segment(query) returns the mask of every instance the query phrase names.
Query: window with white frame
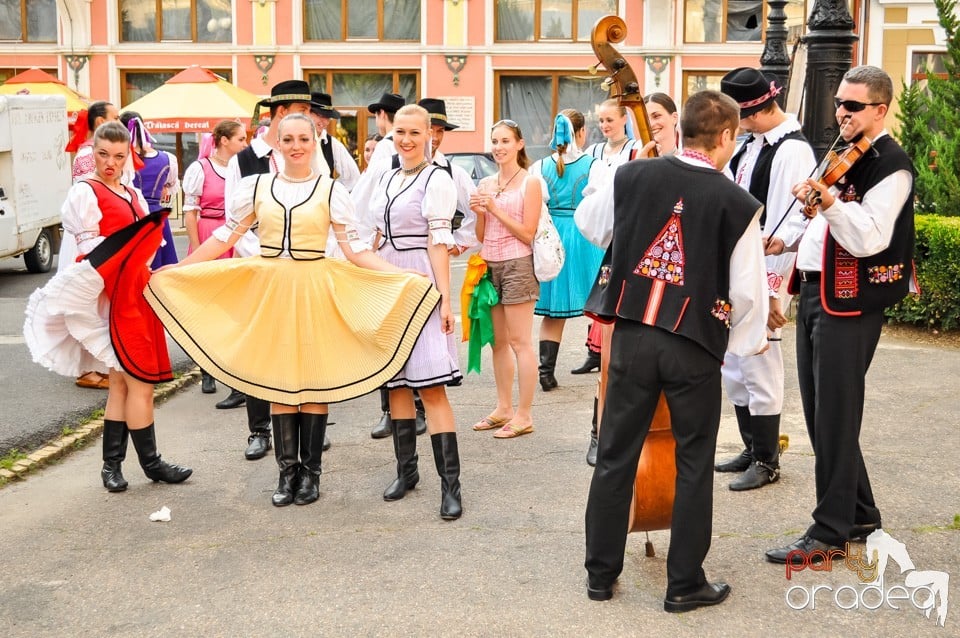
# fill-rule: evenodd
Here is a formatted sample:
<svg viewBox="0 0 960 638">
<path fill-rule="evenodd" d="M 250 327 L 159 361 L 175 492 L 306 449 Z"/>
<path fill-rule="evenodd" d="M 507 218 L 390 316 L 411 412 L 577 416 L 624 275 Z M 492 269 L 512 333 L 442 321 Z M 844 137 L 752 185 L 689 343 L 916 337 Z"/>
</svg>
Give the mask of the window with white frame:
<svg viewBox="0 0 960 638">
<path fill-rule="evenodd" d="M 597 20 L 605 15 L 617 14 L 618 4 L 617 0 L 495 0 L 495 40 L 500 41 L 548 41 L 552 40 L 573 41 L 589 41 L 592 29 Z"/>
<path fill-rule="evenodd" d="M 141 42 L 184 41 L 202 43 L 227 43 L 232 41 L 233 13 L 232 0 L 118 0 L 121 42 Z"/>
<path fill-rule="evenodd" d="M 0 41 L 35 42 L 48 43 L 57 41 L 57 13 L 56 0 L 0 0 Z"/>
<path fill-rule="evenodd" d="M 421 0 L 303 0 L 304 30 L 304 41 L 335 41 L 358 40 L 394 41 L 419 41 L 421 37 Z"/>
</svg>

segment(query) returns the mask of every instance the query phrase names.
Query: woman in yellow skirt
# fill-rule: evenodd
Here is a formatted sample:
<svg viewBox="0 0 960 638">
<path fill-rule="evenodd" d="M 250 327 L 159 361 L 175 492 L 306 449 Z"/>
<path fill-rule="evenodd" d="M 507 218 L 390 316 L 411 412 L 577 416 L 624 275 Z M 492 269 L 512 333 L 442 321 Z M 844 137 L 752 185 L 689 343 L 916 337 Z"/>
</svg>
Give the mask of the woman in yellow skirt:
<svg viewBox="0 0 960 638">
<path fill-rule="evenodd" d="M 277 506 L 309 504 L 317 499 L 328 404 L 353 398 L 377 389 L 400 371 L 441 295 L 426 277 L 395 267 L 373 253 L 353 226 L 354 210 L 346 188 L 317 171 L 315 129 L 310 119 L 300 114 L 286 116 L 279 126 L 279 142 L 284 161 L 281 173 L 244 177 L 228 206 L 226 227 L 232 231 L 227 242 L 212 236 L 182 262 L 154 274 L 144 294 L 172 336 L 199 366 L 222 382 L 242 392 L 271 402 L 271 417 L 280 478 L 271 502 Z M 260 255 L 243 259 L 215 260 L 254 225 L 259 225 Z M 324 258 L 330 230 L 347 261 Z"/>
</svg>

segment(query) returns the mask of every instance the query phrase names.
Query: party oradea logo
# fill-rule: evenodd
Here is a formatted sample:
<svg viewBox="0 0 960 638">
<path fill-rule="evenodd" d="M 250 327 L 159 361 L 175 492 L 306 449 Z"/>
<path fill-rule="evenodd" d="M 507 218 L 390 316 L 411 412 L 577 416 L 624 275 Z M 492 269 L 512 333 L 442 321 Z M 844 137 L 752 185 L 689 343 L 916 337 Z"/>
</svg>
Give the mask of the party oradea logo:
<svg viewBox="0 0 960 638">
<path fill-rule="evenodd" d="M 905 545 L 879 528 L 867 537 L 865 545 L 847 543 L 845 548 L 826 551 L 816 550 L 812 552 L 794 551 L 787 556 L 786 577 L 789 582 L 795 573 L 803 571 L 828 572 L 838 569 L 846 569 L 855 572 L 860 582 L 857 586 L 849 585 L 834 586 L 819 584 L 809 586 L 793 585 L 786 590 L 785 599 L 788 606 L 795 610 L 814 609 L 818 606 L 832 605 L 845 610 L 875 610 L 885 607 L 893 609 L 914 608 L 930 618 L 934 611 L 937 624 L 943 628 L 947 616 L 949 574 L 943 571 L 917 570 L 910 557 Z M 886 578 L 887 565 L 892 561 L 899 569 L 899 575 L 893 570 L 893 578 Z"/>
</svg>

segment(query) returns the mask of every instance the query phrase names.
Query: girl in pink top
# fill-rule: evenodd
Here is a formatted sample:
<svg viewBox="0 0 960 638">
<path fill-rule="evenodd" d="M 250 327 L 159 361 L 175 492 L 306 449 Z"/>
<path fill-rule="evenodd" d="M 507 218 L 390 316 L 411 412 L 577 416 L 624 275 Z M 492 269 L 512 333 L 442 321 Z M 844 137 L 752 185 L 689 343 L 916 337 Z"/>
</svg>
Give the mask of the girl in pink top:
<svg viewBox="0 0 960 638">
<path fill-rule="evenodd" d="M 218 123 L 211 135 L 205 135 L 201 146 L 198 160 L 190 165 L 185 172 L 183 181 L 184 205 L 184 221 L 189 239 L 188 254 L 190 254 L 212 234 L 214 230 L 225 223 L 224 189 L 227 163 L 231 157 L 247 146 L 246 133 L 241 123 L 229 120 L 224 120 Z M 219 258 L 227 258 L 233 256 L 233 249 L 224 252 Z"/>
<path fill-rule="evenodd" d="M 474 425 L 473 430 L 497 429 L 495 438 L 512 438 L 534 431 L 531 410 L 538 372 L 538 361 L 532 345 L 534 307 L 539 295 L 539 284 L 534 274 L 531 244 L 535 235 L 544 200 L 544 184 L 538 177 L 528 177 L 526 167 L 529 162 L 524 149 L 524 141 L 518 125 L 513 120 L 501 120 L 495 124 L 491 132 L 492 154 L 499 167 L 498 173 L 481 181 L 477 193 L 470 198 L 471 209 L 477 214 L 476 234 L 482 245 L 480 256 L 486 261 L 491 281 L 499 296 L 499 301 L 492 309 L 494 333 L 493 364 L 497 393 L 497 405 L 493 412 Z M 512 402 L 512 389 L 515 368 L 517 372 L 519 387 L 518 405 L 515 411 Z"/>
</svg>

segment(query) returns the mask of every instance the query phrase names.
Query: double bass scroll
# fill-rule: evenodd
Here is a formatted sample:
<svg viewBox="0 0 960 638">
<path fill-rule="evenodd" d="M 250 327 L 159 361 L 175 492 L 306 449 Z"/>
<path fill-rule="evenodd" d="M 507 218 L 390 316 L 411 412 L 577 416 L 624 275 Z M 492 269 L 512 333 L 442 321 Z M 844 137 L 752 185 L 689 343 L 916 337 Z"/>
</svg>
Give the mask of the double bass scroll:
<svg viewBox="0 0 960 638">
<path fill-rule="evenodd" d="M 592 49 L 600 62 L 590 70 L 594 72 L 601 64 L 609 74 L 603 84 L 610 90 L 610 98 L 617 99 L 620 105 L 632 111 L 637 127 L 636 136 L 645 145 L 653 140 L 645 104 L 638 80 L 631 66 L 612 44 L 624 41 L 627 32 L 625 23 L 619 16 L 609 15 L 598 19 L 591 32 Z M 655 146 L 650 152 L 650 157 L 656 157 L 658 154 Z"/>
<path fill-rule="evenodd" d="M 628 527 L 629 532 L 650 531 L 670 528 L 675 494 L 676 470 L 675 450 L 676 442 L 671 429 L 670 417 L 665 398 L 661 393 L 638 463 Z M 603 82 L 610 90 L 610 97 L 618 100 L 620 105 L 631 110 L 636 120 L 638 138 L 646 145 L 653 139 L 645 105 L 636 75 L 626 59 L 610 44 L 622 42 L 626 36 L 626 24 L 620 17 L 613 15 L 600 18 L 593 27 L 591 38 L 593 49 L 603 67 L 610 74 Z M 653 547 L 648 538 L 646 547 L 647 556 L 654 556 Z M 657 154 L 655 145 L 650 153 L 654 158 Z"/>
</svg>

